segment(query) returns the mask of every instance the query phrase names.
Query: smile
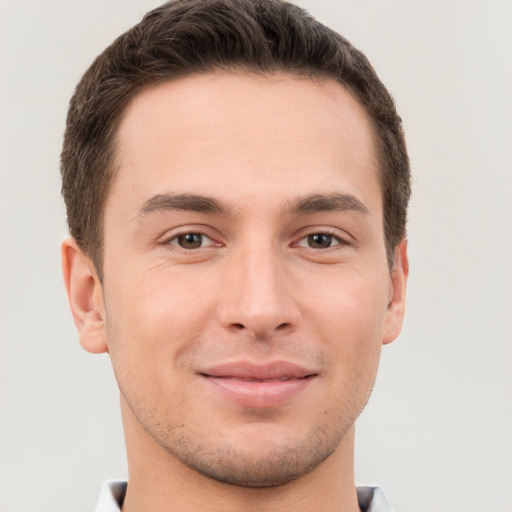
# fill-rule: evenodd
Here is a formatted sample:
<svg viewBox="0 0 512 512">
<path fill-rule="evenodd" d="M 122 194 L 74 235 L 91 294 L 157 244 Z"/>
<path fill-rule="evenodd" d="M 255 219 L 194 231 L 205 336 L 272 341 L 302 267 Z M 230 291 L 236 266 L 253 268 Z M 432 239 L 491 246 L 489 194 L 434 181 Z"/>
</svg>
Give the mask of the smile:
<svg viewBox="0 0 512 512">
<path fill-rule="evenodd" d="M 213 390 L 221 394 L 221 396 L 243 407 L 252 408 L 267 408 L 279 406 L 288 402 L 305 390 L 318 374 L 314 371 L 287 362 L 280 361 L 262 365 L 256 365 L 245 362 L 230 363 L 217 366 L 199 374 L 212 386 Z"/>
</svg>

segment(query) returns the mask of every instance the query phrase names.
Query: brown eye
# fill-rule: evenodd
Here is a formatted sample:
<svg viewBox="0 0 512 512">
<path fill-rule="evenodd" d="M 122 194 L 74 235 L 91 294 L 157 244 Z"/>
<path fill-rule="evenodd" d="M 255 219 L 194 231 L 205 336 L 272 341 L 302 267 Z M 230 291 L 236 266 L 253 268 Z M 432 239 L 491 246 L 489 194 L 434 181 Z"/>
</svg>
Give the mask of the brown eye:
<svg viewBox="0 0 512 512">
<path fill-rule="evenodd" d="M 333 235 L 323 233 L 314 234 L 308 235 L 307 239 L 307 243 L 309 247 L 317 249 L 324 249 L 332 246 L 333 239 Z"/>
<path fill-rule="evenodd" d="M 196 249 L 201 247 L 203 243 L 203 235 L 199 233 L 185 233 L 187 234 L 179 235 L 176 240 L 179 246 L 185 249 Z"/>
</svg>

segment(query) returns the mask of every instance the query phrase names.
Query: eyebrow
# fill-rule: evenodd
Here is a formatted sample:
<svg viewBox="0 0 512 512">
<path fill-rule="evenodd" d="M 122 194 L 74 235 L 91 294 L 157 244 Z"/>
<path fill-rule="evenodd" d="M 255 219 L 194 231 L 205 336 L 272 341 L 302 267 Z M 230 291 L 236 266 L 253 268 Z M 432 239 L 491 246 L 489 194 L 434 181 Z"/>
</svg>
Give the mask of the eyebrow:
<svg viewBox="0 0 512 512">
<path fill-rule="evenodd" d="M 291 214 L 300 214 L 304 215 L 327 211 L 353 211 L 368 215 L 370 210 L 357 198 L 351 194 L 331 193 L 326 194 L 313 194 L 298 198 L 289 203 L 287 211 Z"/>
<path fill-rule="evenodd" d="M 142 206 L 137 217 L 142 217 L 152 212 L 167 211 L 191 211 L 205 213 L 221 214 L 228 215 L 231 210 L 226 205 L 217 199 L 205 196 L 193 194 L 158 194 L 147 200 Z"/>
<path fill-rule="evenodd" d="M 170 211 L 189 211 L 222 215 L 231 215 L 233 210 L 222 202 L 214 198 L 206 196 L 193 194 L 158 194 L 144 202 L 137 216 L 139 218 L 153 212 Z M 305 215 L 328 211 L 355 211 L 366 215 L 370 212 L 361 201 L 351 194 L 332 193 L 322 194 L 317 193 L 299 197 L 289 202 L 285 211 L 292 215 Z"/>
</svg>

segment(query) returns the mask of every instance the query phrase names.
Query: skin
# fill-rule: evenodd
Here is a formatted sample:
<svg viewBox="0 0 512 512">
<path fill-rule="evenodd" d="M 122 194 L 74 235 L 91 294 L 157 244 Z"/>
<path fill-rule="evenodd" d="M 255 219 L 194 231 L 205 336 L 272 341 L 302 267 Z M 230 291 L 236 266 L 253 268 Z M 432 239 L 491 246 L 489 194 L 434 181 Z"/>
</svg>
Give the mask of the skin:
<svg viewBox="0 0 512 512">
<path fill-rule="evenodd" d="M 130 477 L 124 510 L 180 511 L 358 510 L 353 473 L 354 422 L 366 403 L 375 380 L 381 347 L 396 338 L 402 326 L 408 268 L 405 240 L 396 248 L 394 269 L 387 265 L 383 226 L 382 200 L 371 123 L 365 111 L 345 88 L 331 80 L 314 81 L 285 74 L 266 76 L 221 73 L 184 78 L 154 87 L 138 95 L 128 107 L 118 133 L 119 172 L 104 211 L 104 279 L 101 283 L 91 261 L 71 239 L 63 243 L 63 267 L 70 303 L 83 347 L 93 353 L 109 352 L 120 389 Z M 241 360 L 257 364 L 285 360 L 315 372 L 305 388 L 277 405 L 247 406 L 222 392 L 202 372 L 214 365 Z"/>
</svg>

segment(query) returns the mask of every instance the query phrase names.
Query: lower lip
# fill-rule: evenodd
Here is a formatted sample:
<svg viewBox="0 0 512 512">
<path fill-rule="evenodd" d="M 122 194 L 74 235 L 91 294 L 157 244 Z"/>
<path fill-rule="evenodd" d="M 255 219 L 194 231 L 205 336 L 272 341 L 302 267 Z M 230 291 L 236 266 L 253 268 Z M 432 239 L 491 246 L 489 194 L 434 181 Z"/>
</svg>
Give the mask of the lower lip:
<svg viewBox="0 0 512 512">
<path fill-rule="evenodd" d="M 287 402 L 304 390 L 313 380 L 315 376 L 297 379 L 291 379 L 284 381 L 251 381 L 233 378 L 228 378 L 204 376 L 204 378 L 216 388 L 216 390 L 243 407 L 256 408 L 267 408 L 279 406 Z"/>
</svg>

